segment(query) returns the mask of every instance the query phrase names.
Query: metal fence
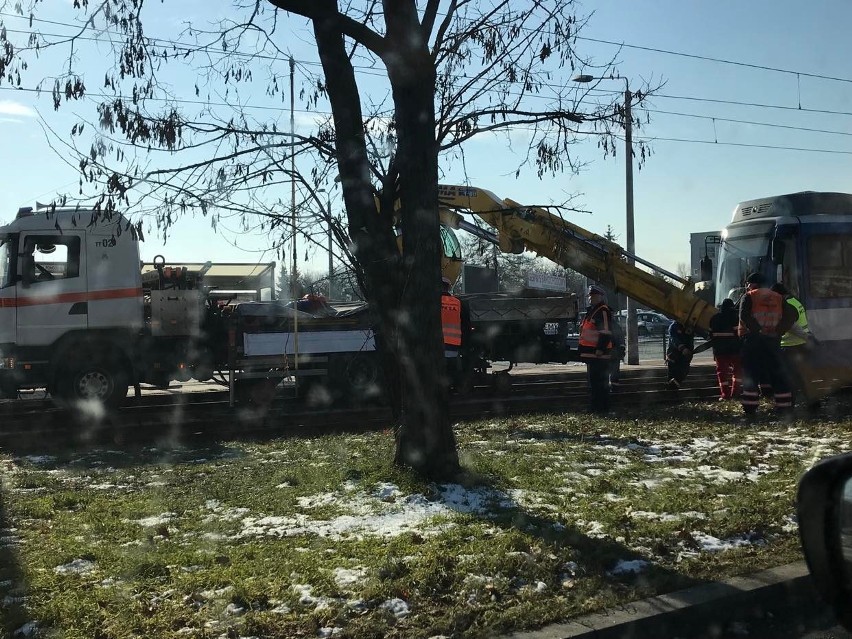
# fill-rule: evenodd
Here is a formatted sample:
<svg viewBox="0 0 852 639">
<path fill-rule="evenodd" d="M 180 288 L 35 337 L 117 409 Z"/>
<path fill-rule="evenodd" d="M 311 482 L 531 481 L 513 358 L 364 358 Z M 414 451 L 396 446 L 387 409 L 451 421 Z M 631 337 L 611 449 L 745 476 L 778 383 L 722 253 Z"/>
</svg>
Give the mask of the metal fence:
<svg viewBox="0 0 852 639">
<path fill-rule="evenodd" d="M 640 361 L 647 361 L 651 363 L 657 361 L 661 364 L 665 362 L 665 355 L 668 344 L 668 336 L 664 332 L 663 334 L 644 336 L 639 336 L 639 357 Z M 712 350 L 708 349 L 694 356 L 694 360 L 699 361 L 707 360 L 712 361 Z M 700 338 L 695 338 L 695 344 L 696 348 L 705 342 Z"/>
</svg>

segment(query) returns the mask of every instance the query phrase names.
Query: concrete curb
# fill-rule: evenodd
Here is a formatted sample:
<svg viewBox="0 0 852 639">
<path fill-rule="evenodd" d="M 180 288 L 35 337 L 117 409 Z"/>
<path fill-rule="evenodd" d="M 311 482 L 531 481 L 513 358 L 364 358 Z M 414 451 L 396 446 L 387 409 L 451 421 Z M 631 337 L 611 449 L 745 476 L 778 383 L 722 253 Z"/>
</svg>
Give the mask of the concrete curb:
<svg viewBox="0 0 852 639">
<path fill-rule="evenodd" d="M 621 608 L 575 618 L 565 623 L 554 624 L 538 630 L 506 634 L 503 639 L 609 639 L 687 637 L 727 637 L 726 627 L 733 623 L 784 615 L 817 617 L 831 622 L 829 611 L 821 603 L 812 583 L 806 566 L 803 561 L 720 582 L 713 582 L 631 603 Z"/>
</svg>

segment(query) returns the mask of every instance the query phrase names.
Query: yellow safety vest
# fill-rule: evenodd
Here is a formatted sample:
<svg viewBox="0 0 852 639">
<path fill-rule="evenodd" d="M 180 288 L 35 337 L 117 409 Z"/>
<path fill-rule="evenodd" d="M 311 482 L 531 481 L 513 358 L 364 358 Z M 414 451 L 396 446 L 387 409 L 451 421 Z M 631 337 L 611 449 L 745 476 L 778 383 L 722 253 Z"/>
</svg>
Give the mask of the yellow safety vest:
<svg viewBox="0 0 852 639">
<path fill-rule="evenodd" d="M 809 333 L 809 328 L 805 310 L 801 302 L 794 297 L 790 296 L 785 300 L 798 311 L 798 318 L 796 323 L 807 333 Z M 786 332 L 782 337 L 780 346 L 784 347 L 799 346 L 807 343 L 806 340 L 790 332 Z"/>
</svg>

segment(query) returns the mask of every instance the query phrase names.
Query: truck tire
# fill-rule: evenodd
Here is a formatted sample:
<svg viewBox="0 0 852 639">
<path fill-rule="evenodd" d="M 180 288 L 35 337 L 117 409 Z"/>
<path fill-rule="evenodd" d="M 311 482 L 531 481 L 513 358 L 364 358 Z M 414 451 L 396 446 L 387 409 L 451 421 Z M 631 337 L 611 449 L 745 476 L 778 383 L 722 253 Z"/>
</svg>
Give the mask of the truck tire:
<svg viewBox="0 0 852 639">
<path fill-rule="evenodd" d="M 237 380 L 235 389 L 237 400 L 240 404 L 246 405 L 250 404 L 260 407 L 269 407 L 277 396 L 277 388 L 281 378 L 274 378 L 248 379 Z"/>
<path fill-rule="evenodd" d="M 506 371 L 503 371 L 493 374 L 493 387 L 495 392 L 499 395 L 506 395 L 510 394 L 512 389 L 513 379 L 510 373 Z"/>
<path fill-rule="evenodd" d="M 330 358 L 329 363 L 330 371 L 334 371 L 334 385 L 341 395 L 352 404 L 359 405 L 380 402 L 384 399 L 384 385 L 378 357 L 372 353 L 362 353 L 350 358 L 341 358 L 335 361 Z"/>
<path fill-rule="evenodd" d="M 129 376 L 121 362 L 117 358 L 89 357 L 84 356 L 78 361 L 65 365 L 58 374 L 55 385 L 58 396 L 63 402 L 72 403 L 82 400 L 95 400 L 110 408 L 118 407 L 126 398 L 129 381 Z"/>
</svg>

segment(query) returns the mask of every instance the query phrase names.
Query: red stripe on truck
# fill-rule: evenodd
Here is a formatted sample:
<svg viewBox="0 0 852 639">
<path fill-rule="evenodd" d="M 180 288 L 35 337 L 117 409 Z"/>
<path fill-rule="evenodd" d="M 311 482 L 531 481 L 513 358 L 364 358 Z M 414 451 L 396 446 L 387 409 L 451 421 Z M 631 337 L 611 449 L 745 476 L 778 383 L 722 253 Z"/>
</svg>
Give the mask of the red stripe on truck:
<svg viewBox="0 0 852 639">
<path fill-rule="evenodd" d="M 55 304 L 110 300 L 143 296 L 141 287 L 126 288 L 83 292 L 67 293 L 34 297 L 6 298 L 0 298 L 0 308 L 20 307 Z"/>
</svg>

